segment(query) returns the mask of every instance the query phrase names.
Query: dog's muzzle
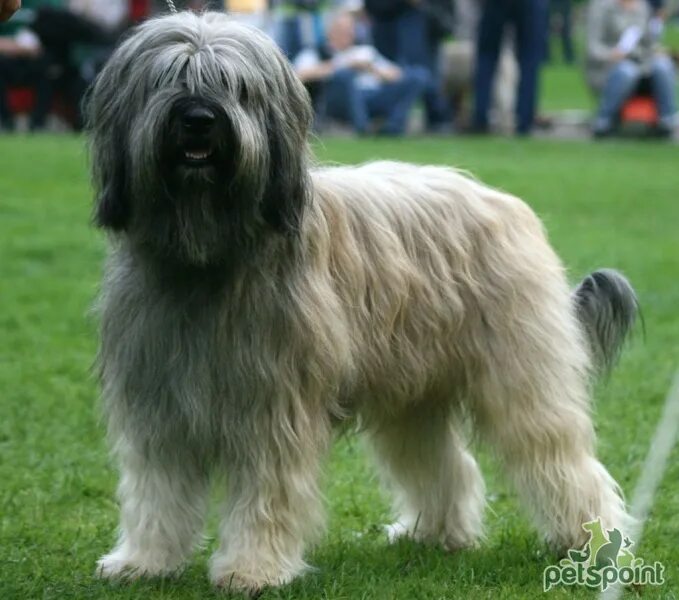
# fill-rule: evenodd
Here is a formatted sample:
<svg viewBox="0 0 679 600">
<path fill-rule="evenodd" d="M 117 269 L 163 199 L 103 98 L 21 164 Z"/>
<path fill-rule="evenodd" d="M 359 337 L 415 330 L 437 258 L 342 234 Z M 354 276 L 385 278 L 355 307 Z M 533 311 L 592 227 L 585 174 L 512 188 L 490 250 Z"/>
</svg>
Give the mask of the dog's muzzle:
<svg viewBox="0 0 679 600">
<path fill-rule="evenodd" d="M 211 166 L 215 158 L 217 146 L 218 113 L 216 109 L 208 104 L 199 100 L 187 100 L 177 104 L 174 113 L 178 135 L 177 154 L 177 161 L 187 167 L 197 168 Z"/>
</svg>

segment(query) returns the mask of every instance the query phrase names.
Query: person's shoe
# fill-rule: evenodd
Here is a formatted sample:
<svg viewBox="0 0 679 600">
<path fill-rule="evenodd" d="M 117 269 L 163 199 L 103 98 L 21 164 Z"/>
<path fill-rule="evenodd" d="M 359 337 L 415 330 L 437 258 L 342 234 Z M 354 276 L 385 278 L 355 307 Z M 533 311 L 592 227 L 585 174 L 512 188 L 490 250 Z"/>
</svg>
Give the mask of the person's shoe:
<svg viewBox="0 0 679 600">
<path fill-rule="evenodd" d="M 596 118 L 592 124 L 591 131 L 592 135 L 594 139 L 603 139 L 611 136 L 614 132 L 614 128 L 610 122 L 601 118 Z"/>
<path fill-rule="evenodd" d="M 544 115 L 538 115 L 535 117 L 534 124 L 535 128 L 541 130 L 550 130 L 554 128 L 555 122 L 554 118 L 550 116 Z"/>
<path fill-rule="evenodd" d="M 489 125 L 480 125 L 474 124 L 468 128 L 464 130 L 464 133 L 471 135 L 482 136 L 487 136 L 491 134 L 491 130 Z"/>
<path fill-rule="evenodd" d="M 446 136 L 453 135 L 455 132 L 454 128 L 451 122 L 444 122 L 428 124 L 425 131 L 425 135 L 430 136 Z"/>
</svg>

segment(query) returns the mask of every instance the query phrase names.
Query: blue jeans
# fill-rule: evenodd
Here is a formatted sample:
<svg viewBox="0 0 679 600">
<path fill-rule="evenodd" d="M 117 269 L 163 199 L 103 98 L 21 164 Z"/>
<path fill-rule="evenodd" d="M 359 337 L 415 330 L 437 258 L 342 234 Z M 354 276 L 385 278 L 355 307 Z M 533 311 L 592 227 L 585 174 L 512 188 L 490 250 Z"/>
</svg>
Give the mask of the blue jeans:
<svg viewBox="0 0 679 600">
<path fill-rule="evenodd" d="M 595 123 L 595 129 L 609 129 L 613 124 L 621 107 L 625 102 L 636 90 L 642 78 L 641 70 L 638 64 L 628 60 L 622 60 L 610 69 L 602 93 Z M 661 125 L 669 128 L 673 127 L 676 110 L 675 87 L 675 77 L 673 64 L 667 56 L 659 55 L 653 59 L 649 77 L 653 96 L 657 104 Z"/>
<path fill-rule="evenodd" d="M 488 118 L 496 69 L 506 24 L 514 24 L 516 36 L 516 50 L 520 73 L 517 98 L 517 131 L 521 134 L 529 133 L 534 124 L 537 102 L 540 66 L 543 58 L 547 22 L 548 0 L 485 0 L 478 32 L 475 84 L 474 126 L 479 130 L 488 130 Z"/>
<path fill-rule="evenodd" d="M 349 123 L 358 134 L 368 133 L 371 119 L 380 118 L 385 121 L 379 133 L 390 135 L 401 135 L 405 132 L 410 111 L 414 104 L 422 95 L 428 82 L 428 75 L 425 70 L 415 67 L 404 69 L 402 78 L 395 82 L 382 84 L 374 89 L 361 89 L 357 84 L 358 72 L 348 69 L 337 71 L 328 82 L 326 89 L 326 115 Z"/>
<path fill-rule="evenodd" d="M 403 67 L 419 67 L 427 73 L 427 79 L 424 94 L 424 99 L 427 121 L 432 127 L 450 120 L 450 114 L 441 89 L 439 40 L 430 34 L 427 14 L 416 8 L 406 9 L 397 18 L 385 20 L 373 19 L 373 40 L 376 48 L 385 57 Z"/>
<path fill-rule="evenodd" d="M 315 12 L 298 15 L 287 15 L 280 18 L 276 24 L 274 36 L 279 46 L 284 53 L 290 60 L 294 60 L 297 55 L 304 49 L 308 47 L 317 48 L 321 46 L 324 42 L 324 33 L 322 19 L 320 13 Z M 310 30 L 312 39 L 305 39 L 309 37 L 304 35 L 304 29 Z"/>
</svg>

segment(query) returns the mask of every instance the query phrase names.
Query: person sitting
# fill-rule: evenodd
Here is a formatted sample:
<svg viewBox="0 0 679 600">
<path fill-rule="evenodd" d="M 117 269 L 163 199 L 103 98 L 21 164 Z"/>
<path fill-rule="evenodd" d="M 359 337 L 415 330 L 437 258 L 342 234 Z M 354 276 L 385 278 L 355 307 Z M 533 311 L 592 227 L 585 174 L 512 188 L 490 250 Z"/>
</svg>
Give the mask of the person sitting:
<svg viewBox="0 0 679 600">
<path fill-rule="evenodd" d="M 401 68 L 380 55 L 374 47 L 367 45 L 356 45 L 355 21 L 350 13 L 342 13 L 331 19 L 327 34 L 327 47 L 319 51 L 311 49 L 304 50 L 295 58 L 294 65 L 298 75 L 306 83 L 322 82 L 325 113 L 328 117 L 349 122 L 357 134 L 370 134 L 372 119 L 381 119 L 383 123 L 376 133 L 384 135 L 401 135 L 405 132 L 410 111 L 415 102 L 422 97 L 428 83 L 429 76 L 426 70 L 419 67 Z"/>
<path fill-rule="evenodd" d="M 639 89 L 640 83 L 648 86 L 657 104 L 659 115 L 659 133 L 670 136 L 674 130 L 676 109 L 674 68 L 671 59 L 659 50 L 647 0 L 591 0 L 589 8 L 588 21 L 586 78 L 589 85 L 600 101 L 593 125 L 593 135 L 600 137 L 611 133 L 615 126 L 618 114 L 625 101 Z"/>
<path fill-rule="evenodd" d="M 27 86 L 33 89 L 35 93 L 35 100 L 30 118 L 30 130 L 35 131 L 44 129 L 51 106 L 52 100 L 52 83 L 48 74 L 49 64 L 39 38 L 30 30 L 24 27 L 15 28 L 11 23 L 3 25 L 0 31 L 0 127 L 8 131 L 13 131 L 15 127 L 15 121 L 8 102 L 8 91 L 10 86 Z"/>
<path fill-rule="evenodd" d="M 445 133 L 450 131 L 451 123 L 451 115 L 443 94 L 440 66 L 442 45 L 445 39 L 449 37 L 454 24 L 454 9 L 452 0 L 364 0 L 365 11 L 372 24 L 372 34 L 374 45 L 382 55 L 402 67 L 416 66 L 427 71 L 429 77 L 423 97 L 425 124 L 428 131 L 432 133 Z"/>
</svg>

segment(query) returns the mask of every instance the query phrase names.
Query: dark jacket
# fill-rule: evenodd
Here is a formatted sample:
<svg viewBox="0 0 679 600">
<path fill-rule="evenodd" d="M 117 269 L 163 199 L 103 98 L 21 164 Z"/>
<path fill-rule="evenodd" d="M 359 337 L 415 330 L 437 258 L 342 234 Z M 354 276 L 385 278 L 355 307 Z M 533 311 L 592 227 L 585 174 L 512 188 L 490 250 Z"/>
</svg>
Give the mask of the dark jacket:
<svg viewBox="0 0 679 600">
<path fill-rule="evenodd" d="M 413 5 L 407 0 L 365 0 L 365 7 L 366 11 L 371 17 L 381 19 L 390 19 L 396 17 Z"/>
</svg>

